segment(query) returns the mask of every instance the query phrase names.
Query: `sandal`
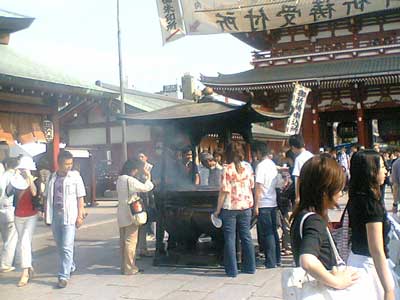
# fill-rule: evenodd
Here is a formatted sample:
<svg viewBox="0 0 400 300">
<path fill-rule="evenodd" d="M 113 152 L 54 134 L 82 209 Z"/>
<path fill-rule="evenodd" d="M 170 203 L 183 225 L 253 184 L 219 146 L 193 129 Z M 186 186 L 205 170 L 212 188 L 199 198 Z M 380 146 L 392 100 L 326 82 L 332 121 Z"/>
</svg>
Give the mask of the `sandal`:
<svg viewBox="0 0 400 300">
<path fill-rule="evenodd" d="M 20 280 L 17 285 L 18 287 L 22 287 L 27 285 L 30 279 L 29 274 L 28 275 L 22 276 L 20 279 Z"/>
</svg>

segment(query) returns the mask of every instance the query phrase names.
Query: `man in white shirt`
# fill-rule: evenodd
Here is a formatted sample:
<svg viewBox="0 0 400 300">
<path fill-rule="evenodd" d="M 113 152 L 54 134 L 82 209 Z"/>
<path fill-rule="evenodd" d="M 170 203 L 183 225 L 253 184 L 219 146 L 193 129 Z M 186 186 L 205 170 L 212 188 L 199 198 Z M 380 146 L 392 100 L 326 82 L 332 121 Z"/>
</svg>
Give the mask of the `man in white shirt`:
<svg viewBox="0 0 400 300">
<path fill-rule="evenodd" d="M 295 187 L 296 197 L 295 202 L 298 203 L 300 199 L 299 196 L 299 184 L 300 186 L 299 178 L 302 166 L 303 166 L 305 162 L 309 160 L 313 155 L 313 154 L 305 149 L 304 138 L 300 135 L 294 135 L 289 138 L 289 144 L 296 157 L 292 174 L 295 178 Z"/>
<path fill-rule="evenodd" d="M 262 235 L 259 240 L 261 241 L 265 256 L 265 268 L 274 268 L 281 263 L 279 237 L 277 230 L 277 196 L 276 191 L 278 180 L 278 173 L 276 165 L 268 156 L 268 151 L 266 145 L 261 143 L 257 146 L 257 150 L 262 158 L 261 162 L 258 163 L 256 170 L 255 202 L 254 209 L 255 215 L 258 215 L 259 229 L 259 234 Z"/>
<path fill-rule="evenodd" d="M 85 217 L 84 200 L 86 194 L 83 180 L 77 171 L 72 171 L 73 163 L 73 157 L 71 153 L 67 151 L 61 151 L 58 157 L 58 163 L 59 167 L 57 171 L 50 176 L 46 191 L 45 220 L 46 224 L 51 224 L 59 258 L 58 288 L 65 288 L 70 277 L 70 274 L 74 272 L 76 268 L 74 261 L 74 248 L 75 232 L 83 223 Z"/>
<path fill-rule="evenodd" d="M 400 158 L 397 158 L 393 164 L 392 165 L 392 171 L 391 178 L 393 190 L 393 213 L 398 213 L 398 205 L 400 201 Z"/>
<path fill-rule="evenodd" d="M 15 175 L 15 169 L 18 164 L 18 158 L 7 158 L 5 161 L 5 165 L 7 170 L 0 176 L 0 230 L 3 241 L 3 247 L 1 253 L 0 268 L 0 272 L 9 272 L 15 270 L 15 267 L 13 267 L 13 263 L 18 239 L 18 234 L 14 222 L 14 211 L 15 209 L 13 205 L 14 196 L 7 196 L 5 191 L 10 182 L 11 178 Z"/>
</svg>

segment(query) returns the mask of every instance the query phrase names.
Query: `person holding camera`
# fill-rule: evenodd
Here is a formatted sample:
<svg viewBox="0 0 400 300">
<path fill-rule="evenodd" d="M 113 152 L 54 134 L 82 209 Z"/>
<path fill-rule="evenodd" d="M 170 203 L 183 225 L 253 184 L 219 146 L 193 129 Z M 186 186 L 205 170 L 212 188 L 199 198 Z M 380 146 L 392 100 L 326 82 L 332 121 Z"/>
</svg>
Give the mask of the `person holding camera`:
<svg viewBox="0 0 400 300">
<path fill-rule="evenodd" d="M 20 160 L 15 174 L 11 179 L 6 191 L 9 196 L 14 195 L 14 199 L 13 204 L 15 208 L 14 215 L 15 213 L 15 224 L 18 234 L 18 245 L 21 256 L 21 263 L 22 273 L 19 281 L 17 285 L 19 287 L 25 286 L 32 279 L 34 272 L 32 265 L 32 251 L 31 247 L 33 234 L 36 226 L 38 210 L 38 203 L 35 201 L 37 193 L 37 189 L 35 183 L 35 179 L 30 172 L 36 170 L 36 166 L 31 157 L 24 156 Z"/>
</svg>

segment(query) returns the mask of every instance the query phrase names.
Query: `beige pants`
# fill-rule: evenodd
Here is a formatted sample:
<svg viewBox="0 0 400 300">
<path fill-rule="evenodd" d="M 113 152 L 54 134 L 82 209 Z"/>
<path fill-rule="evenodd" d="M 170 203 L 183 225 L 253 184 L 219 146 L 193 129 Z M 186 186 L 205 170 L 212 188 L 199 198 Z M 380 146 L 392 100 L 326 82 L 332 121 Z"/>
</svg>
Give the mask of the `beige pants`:
<svg viewBox="0 0 400 300">
<path fill-rule="evenodd" d="M 138 237 L 138 226 L 132 224 L 125 227 L 120 227 L 120 238 L 121 260 L 121 273 L 127 275 L 131 275 L 137 273 L 138 269 L 135 263 L 136 249 Z"/>
</svg>

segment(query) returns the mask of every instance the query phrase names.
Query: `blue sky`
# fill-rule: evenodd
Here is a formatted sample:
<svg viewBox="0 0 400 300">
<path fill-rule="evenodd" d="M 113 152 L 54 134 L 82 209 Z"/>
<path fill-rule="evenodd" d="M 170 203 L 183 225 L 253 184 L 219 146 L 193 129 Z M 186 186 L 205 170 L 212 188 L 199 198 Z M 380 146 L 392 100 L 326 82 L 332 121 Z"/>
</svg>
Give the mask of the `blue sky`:
<svg viewBox="0 0 400 300">
<path fill-rule="evenodd" d="M 0 8 L 36 18 L 30 28 L 12 35 L 9 45 L 31 56 L 40 62 L 51 65 L 71 74 L 90 81 L 101 80 L 105 82 L 118 83 L 118 67 L 116 21 L 116 0 L 1 0 Z M 128 76 L 130 86 L 143 91 L 154 92 L 161 90 L 163 84 L 175 84 L 186 71 L 192 74 L 197 80 L 201 74 L 212 76 L 216 76 L 218 72 L 227 74 L 239 72 L 251 68 L 250 64 L 252 48 L 227 34 L 200 36 L 188 36 L 164 46 L 162 44 L 156 2 L 155 0 L 120 0 L 121 10 L 122 46 L 124 65 L 124 73 Z"/>
</svg>

